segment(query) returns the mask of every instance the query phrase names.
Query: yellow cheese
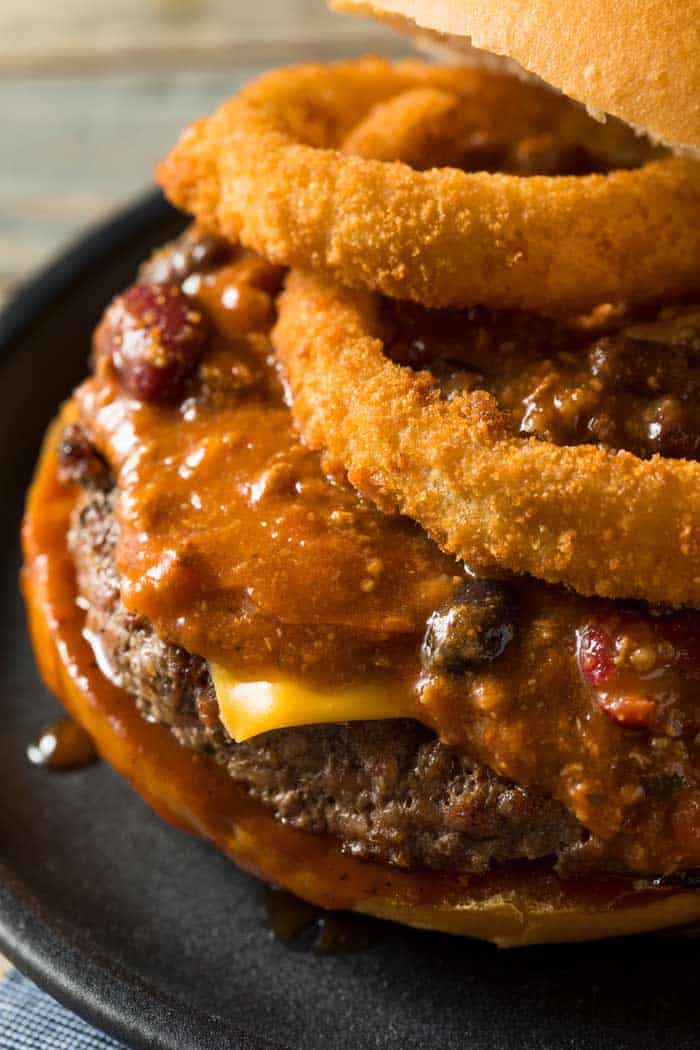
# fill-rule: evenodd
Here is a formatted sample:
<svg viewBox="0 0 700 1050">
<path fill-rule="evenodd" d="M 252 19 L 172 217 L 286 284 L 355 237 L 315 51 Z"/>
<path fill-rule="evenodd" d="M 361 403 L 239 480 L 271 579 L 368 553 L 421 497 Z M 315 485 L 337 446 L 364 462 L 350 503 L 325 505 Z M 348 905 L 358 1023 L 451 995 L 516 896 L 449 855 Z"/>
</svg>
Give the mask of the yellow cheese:
<svg viewBox="0 0 700 1050">
<path fill-rule="evenodd" d="M 363 683 L 326 691 L 312 688 L 296 679 L 286 678 L 274 681 L 243 681 L 219 665 L 209 664 L 216 692 L 221 721 L 232 738 L 239 742 L 268 731 L 302 725 L 406 717 L 412 717 L 414 710 L 409 698 L 378 683 Z"/>
</svg>

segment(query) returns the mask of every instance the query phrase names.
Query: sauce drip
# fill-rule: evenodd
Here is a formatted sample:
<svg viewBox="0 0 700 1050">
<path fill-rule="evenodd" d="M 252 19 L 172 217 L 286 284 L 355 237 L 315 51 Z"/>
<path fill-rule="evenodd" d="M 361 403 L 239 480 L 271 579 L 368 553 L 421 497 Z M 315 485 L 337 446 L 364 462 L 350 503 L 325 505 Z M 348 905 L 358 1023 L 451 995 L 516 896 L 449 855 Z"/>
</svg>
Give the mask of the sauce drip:
<svg viewBox="0 0 700 1050">
<path fill-rule="evenodd" d="M 318 954 L 347 954 L 365 950 L 370 946 L 375 925 L 351 913 L 321 909 L 284 890 L 270 888 L 265 891 L 263 903 L 266 924 L 275 937 L 282 942 L 303 950 L 313 951 Z"/>
<path fill-rule="evenodd" d="M 36 741 L 31 743 L 27 749 L 27 757 L 32 764 L 55 771 L 67 771 L 83 768 L 95 762 L 99 757 L 91 736 L 81 725 L 64 717 L 43 727 Z"/>
</svg>

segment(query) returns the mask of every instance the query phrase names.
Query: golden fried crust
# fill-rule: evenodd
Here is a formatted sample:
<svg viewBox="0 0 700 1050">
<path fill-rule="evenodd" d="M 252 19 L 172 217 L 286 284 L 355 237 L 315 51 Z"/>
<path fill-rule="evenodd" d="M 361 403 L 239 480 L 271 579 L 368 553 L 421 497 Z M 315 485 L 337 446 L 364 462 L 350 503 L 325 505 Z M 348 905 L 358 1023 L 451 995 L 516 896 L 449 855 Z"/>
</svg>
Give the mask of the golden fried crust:
<svg viewBox="0 0 700 1050">
<path fill-rule="evenodd" d="M 174 204 L 194 214 L 201 223 L 260 251 L 273 262 L 323 271 L 349 286 L 369 288 L 434 306 L 483 304 L 554 312 L 584 310 L 604 301 L 642 301 L 688 293 L 697 286 L 700 251 L 700 163 L 678 157 L 650 162 L 637 169 L 580 177 L 523 177 L 445 168 L 417 171 L 405 164 L 348 155 L 338 148 L 372 109 L 407 91 L 429 87 L 458 95 L 462 108 L 471 107 L 475 129 L 497 127 L 505 137 L 571 124 L 567 134 L 621 137 L 619 128 L 594 125 L 583 111 L 544 89 L 483 70 L 441 68 L 415 62 L 391 64 L 375 59 L 332 65 L 312 65 L 273 72 L 253 83 L 210 118 L 191 127 L 158 169 L 157 178 Z"/>
<path fill-rule="evenodd" d="M 427 87 L 408 90 L 374 107 L 367 116 L 352 129 L 342 144 L 343 153 L 385 161 L 401 161 L 416 169 L 432 166 L 439 167 L 458 163 L 459 135 L 455 135 L 455 124 L 463 117 L 459 96 L 454 93 Z M 433 164 L 425 163 L 429 156 Z"/>
<path fill-rule="evenodd" d="M 654 457 L 646 462 L 625 451 L 613 452 L 594 446 L 560 447 L 544 441 L 509 437 L 494 399 L 481 390 L 445 402 L 427 372 L 418 375 L 389 361 L 382 352 L 379 296 L 342 289 L 320 277 L 292 271 L 281 299 L 273 341 L 288 377 L 293 399 L 293 412 L 311 446 L 325 449 L 347 469 L 351 483 L 385 509 L 396 509 L 416 519 L 442 547 L 483 570 L 501 568 L 572 586 L 581 593 L 700 607 L 700 463 Z"/>
<path fill-rule="evenodd" d="M 331 0 L 331 7 L 395 21 L 397 16 L 418 29 L 449 35 L 451 44 L 470 40 L 474 46 L 514 59 L 524 68 L 586 104 L 645 129 L 663 141 L 700 149 L 700 0 L 561 0 L 383 0 Z"/>
</svg>

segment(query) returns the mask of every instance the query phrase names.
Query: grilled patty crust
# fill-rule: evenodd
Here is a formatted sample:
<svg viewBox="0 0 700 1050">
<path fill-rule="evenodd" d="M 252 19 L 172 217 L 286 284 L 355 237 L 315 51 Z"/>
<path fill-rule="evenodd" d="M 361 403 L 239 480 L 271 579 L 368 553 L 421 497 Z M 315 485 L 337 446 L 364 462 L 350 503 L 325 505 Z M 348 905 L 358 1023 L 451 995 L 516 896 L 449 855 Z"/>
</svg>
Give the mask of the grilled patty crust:
<svg viewBox="0 0 700 1050">
<path fill-rule="evenodd" d="M 397 865 L 476 873 L 510 860 L 564 854 L 586 837 L 584 829 L 558 802 L 523 789 L 439 742 L 426 727 L 407 719 L 308 726 L 274 731 L 237 745 L 220 723 L 215 694 L 205 660 L 161 640 L 147 621 L 129 613 L 120 599 L 120 581 L 113 557 L 119 529 L 115 508 L 117 493 L 107 471 L 80 431 L 72 427 L 64 438 L 62 453 L 65 475 L 85 486 L 74 514 L 69 544 L 75 561 L 79 591 L 87 611 L 86 632 L 103 672 L 132 695 L 143 716 L 168 726 L 183 746 L 209 753 L 253 795 L 273 809 L 278 819 L 300 828 L 335 835 L 348 853 Z"/>
</svg>

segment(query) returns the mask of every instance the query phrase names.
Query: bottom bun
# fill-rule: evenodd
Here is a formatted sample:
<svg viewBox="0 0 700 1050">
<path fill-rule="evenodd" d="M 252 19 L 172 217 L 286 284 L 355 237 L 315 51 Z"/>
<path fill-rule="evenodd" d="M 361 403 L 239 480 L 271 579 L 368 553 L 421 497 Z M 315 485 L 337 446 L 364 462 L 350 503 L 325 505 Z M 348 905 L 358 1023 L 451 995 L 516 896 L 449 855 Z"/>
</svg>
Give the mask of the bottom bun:
<svg viewBox="0 0 700 1050">
<path fill-rule="evenodd" d="M 144 721 L 130 697 L 104 678 L 82 633 L 83 614 L 76 604 L 74 569 L 67 545 L 67 530 L 77 491 L 60 483 L 57 476 L 57 440 L 72 411 L 69 404 L 48 434 L 28 500 L 23 530 L 24 558 L 23 587 L 36 656 L 44 680 L 74 718 L 90 732 L 101 755 L 128 780 L 163 818 L 212 842 L 242 868 L 321 907 L 350 909 L 414 926 L 480 938 L 504 946 L 598 939 L 687 924 L 700 919 L 700 891 L 656 886 L 622 878 L 561 880 L 547 862 L 518 862 L 481 877 L 423 871 L 413 872 L 345 856 L 334 838 L 292 828 L 276 820 L 271 810 L 250 798 L 210 757 L 184 749 L 166 727 Z"/>
</svg>

